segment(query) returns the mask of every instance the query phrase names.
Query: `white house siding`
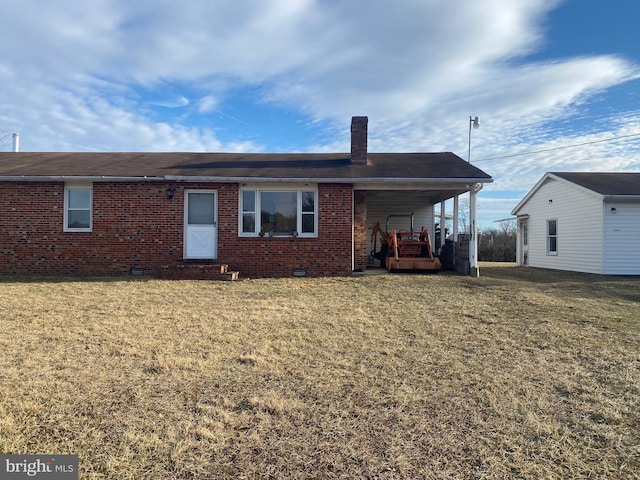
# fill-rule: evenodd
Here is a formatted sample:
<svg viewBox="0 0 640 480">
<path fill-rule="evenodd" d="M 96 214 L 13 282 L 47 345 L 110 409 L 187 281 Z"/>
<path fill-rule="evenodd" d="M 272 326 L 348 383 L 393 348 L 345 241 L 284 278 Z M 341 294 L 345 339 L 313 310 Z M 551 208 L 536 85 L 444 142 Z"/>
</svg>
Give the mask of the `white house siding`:
<svg viewBox="0 0 640 480">
<path fill-rule="evenodd" d="M 528 260 L 530 266 L 534 267 L 595 273 L 602 273 L 603 250 L 602 245 L 602 201 L 600 196 L 570 183 L 548 179 L 520 210 L 518 214 L 529 214 Z M 557 220 L 557 255 L 547 254 L 547 220 Z"/>
<path fill-rule="evenodd" d="M 634 202 L 604 201 L 604 245 L 605 259 L 603 273 L 611 275 L 640 275 L 640 202 Z"/>
<path fill-rule="evenodd" d="M 392 191 L 368 191 L 367 196 L 367 236 L 368 252 L 372 251 L 373 246 L 371 240 L 372 227 L 379 222 L 383 230 L 386 229 L 386 223 L 388 215 L 407 215 L 414 214 L 414 229 L 419 232 L 424 225 L 428 228 L 433 243 L 434 241 L 434 231 L 433 206 L 427 196 L 414 192 Z M 407 230 L 410 224 L 409 219 L 397 218 L 390 221 L 389 230 L 394 229 Z M 378 238 L 377 248 L 380 249 L 380 243 Z"/>
</svg>

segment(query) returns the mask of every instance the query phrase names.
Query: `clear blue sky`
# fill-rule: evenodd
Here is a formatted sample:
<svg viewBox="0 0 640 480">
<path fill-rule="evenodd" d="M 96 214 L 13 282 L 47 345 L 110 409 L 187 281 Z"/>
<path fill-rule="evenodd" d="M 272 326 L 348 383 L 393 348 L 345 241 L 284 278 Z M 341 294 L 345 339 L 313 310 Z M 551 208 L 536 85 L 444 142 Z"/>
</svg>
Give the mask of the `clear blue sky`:
<svg viewBox="0 0 640 480">
<path fill-rule="evenodd" d="M 480 226 L 491 227 L 494 220 L 508 217 L 512 208 L 546 171 L 640 171 L 640 3 L 636 0 L 394 0 L 186 0 L 182 2 L 155 0 L 46 1 L 5 0 L 0 7 L 0 131 L 21 133 L 21 151 L 349 151 L 349 119 L 355 115 L 369 115 L 370 150 L 379 152 L 450 151 L 467 158 L 469 116 L 479 115 L 482 128 L 473 131 L 471 161 L 495 178 L 479 195 Z"/>
</svg>

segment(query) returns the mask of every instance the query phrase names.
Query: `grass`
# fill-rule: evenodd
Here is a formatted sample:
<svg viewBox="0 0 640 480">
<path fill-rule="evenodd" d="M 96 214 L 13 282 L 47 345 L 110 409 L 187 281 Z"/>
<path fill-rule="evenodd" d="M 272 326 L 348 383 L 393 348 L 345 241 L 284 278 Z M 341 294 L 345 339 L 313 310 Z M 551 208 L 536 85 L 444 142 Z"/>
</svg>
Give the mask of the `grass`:
<svg viewBox="0 0 640 480">
<path fill-rule="evenodd" d="M 479 280 L 451 275 L 385 275 L 354 278 L 254 280 L 232 282 L 78 279 L 3 278 L 0 285 L 0 452 L 15 454 L 79 454 L 81 479 L 334 479 L 342 478 L 403 479 L 587 478 L 640 479 L 640 279 L 616 278 L 509 267 L 483 267 Z"/>
</svg>

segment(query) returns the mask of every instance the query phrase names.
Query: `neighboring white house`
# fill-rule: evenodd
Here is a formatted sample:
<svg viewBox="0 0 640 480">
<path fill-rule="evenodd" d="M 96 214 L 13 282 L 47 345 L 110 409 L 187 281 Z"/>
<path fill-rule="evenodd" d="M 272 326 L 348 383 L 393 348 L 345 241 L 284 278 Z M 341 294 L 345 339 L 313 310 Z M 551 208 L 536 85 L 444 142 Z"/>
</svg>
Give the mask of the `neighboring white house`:
<svg viewBox="0 0 640 480">
<path fill-rule="evenodd" d="M 610 275 L 640 275 L 640 173 L 549 172 L 544 175 L 511 212 L 518 217 L 517 242 L 517 265 Z"/>
</svg>

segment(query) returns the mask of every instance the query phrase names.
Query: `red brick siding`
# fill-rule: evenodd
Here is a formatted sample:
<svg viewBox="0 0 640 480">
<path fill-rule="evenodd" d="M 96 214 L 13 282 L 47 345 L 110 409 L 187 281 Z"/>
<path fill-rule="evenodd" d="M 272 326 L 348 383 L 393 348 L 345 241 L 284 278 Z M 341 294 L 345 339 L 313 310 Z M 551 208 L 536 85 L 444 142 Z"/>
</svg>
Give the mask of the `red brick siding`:
<svg viewBox="0 0 640 480">
<path fill-rule="evenodd" d="M 228 263 L 231 270 L 239 270 L 242 276 L 291 276 L 294 269 L 306 269 L 309 276 L 351 275 L 351 246 L 352 188 L 351 184 L 319 185 L 318 211 L 319 235 L 318 239 L 284 238 L 238 238 L 238 185 L 219 183 L 186 184 L 146 182 L 93 183 L 93 232 L 63 232 L 64 198 L 64 184 L 60 182 L 2 182 L 0 197 L 0 274 L 98 274 L 127 274 L 133 266 L 143 268 L 147 274 L 159 274 L 165 266 L 182 262 L 183 251 L 184 189 L 215 189 L 218 193 L 218 255 L 220 263 Z M 167 187 L 176 187 L 173 199 L 167 199 Z"/>
<path fill-rule="evenodd" d="M 354 270 L 360 271 L 366 269 L 368 256 L 367 247 L 367 230 L 366 225 L 367 213 L 366 192 L 360 191 L 354 191 L 354 225 L 353 229 L 354 247 Z"/>
<path fill-rule="evenodd" d="M 232 210 L 229 216 L 233 223 L 224 228 L 219 221 L 219 244 L 220 260 L 229 264 L 230 268 L 241 272 L 242 276 L 292 276 L 295 269 L 305 269 L 308 276 L 344 276 L 352 274 L 352 229 L 351 225 L 352 213 L 352 184 L 319 184 L 318 189 L 318 238 L 280 238 L 276 237 L 254 238 L 238 237 L 238 222 L 237 218 L 238 206 L 237 192 L 233 200 L 229 200 L 228 209 Z M 221 202 L 219 213 L 223 211 Z"/>
<path fill-rule="evenodd" d="M 162 264 L 180 259 L 182 255 L 182 224 L 183 206 L 180 199 L 167 200 L 165 191 L 168 185 L 157 183 L 93 183 L 93 232 L 63 232 L 64 200 L 64 183 L 3 183 L 0 198 L 0 256 L 0 272 L 24 274 L 115 274 L 128 273 L 133 265 L 153 273 L 159 271 Z"/>
</svg>

